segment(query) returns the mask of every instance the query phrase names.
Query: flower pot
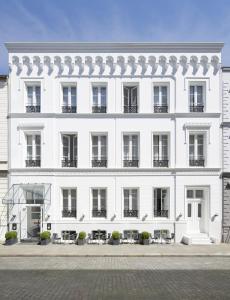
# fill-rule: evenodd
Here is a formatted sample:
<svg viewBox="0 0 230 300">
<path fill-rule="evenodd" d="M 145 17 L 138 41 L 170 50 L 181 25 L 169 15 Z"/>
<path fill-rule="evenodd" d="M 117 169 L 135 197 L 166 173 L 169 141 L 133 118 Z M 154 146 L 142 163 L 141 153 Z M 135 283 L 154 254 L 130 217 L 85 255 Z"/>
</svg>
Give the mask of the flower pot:
<svg viewBox="0 0 230 300">
<path fill-rule="evenodd" d="M 149 245 L 150 241 L 149 243 L 149 239 L 143 239 L 142 242 L 143 245 Z"/>
<path fill-rule="evenodd" d="M 18 239 L 16 238 L 11 239 L 5 240 L 5 245 L 12 245 L 17 243 L 18 241 Z"/>
<path fill-rule="evenodd" d="M 120 244 L 120 240 L 118 239 L 113 239 L 112 242 L 113 245 L 119 245 Z"/>
<path fill-rule="evenodd" d="M 78 239 L 77 242 L 78 246 L 79 244 L 80 246 L 85 244 L 85 239 Z"/>
<path fill-rule="evenodd" d="M 45 239 L 40 241 L 40 245 L 48 245 L 50 243 L 50 239 Z"/>
</svg>

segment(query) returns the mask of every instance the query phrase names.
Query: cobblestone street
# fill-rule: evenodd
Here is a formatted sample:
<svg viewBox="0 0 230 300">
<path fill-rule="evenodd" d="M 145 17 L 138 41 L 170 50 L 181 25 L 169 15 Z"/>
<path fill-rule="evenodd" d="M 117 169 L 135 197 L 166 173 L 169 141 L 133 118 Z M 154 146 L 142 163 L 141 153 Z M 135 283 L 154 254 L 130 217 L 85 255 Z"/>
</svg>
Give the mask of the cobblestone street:
<svg viewBox="0 0 230 300">
<path fill-rule="evenodd" d="M 0 281 L 1 299 L 119 299 L 230 299 L 230 257 L 177 257 L 172 258 L 166 257 L 159 258 L 155 257 L 143 257 L 139 258 L 129 257 L 61 257 L 26 257 L 2 257 L 0 260 Z"/>
</svg>

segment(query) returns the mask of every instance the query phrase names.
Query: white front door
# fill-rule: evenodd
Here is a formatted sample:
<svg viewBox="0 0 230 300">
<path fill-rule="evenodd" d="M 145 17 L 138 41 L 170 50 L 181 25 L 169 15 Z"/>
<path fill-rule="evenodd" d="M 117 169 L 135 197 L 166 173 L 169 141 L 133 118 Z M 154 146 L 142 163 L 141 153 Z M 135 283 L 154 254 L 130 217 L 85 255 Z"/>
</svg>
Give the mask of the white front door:
<svg viewBox="0 0 230 300">
<path fill-rule="evenodd" d="M 204 191 L 200 190 L 187 190 L 187 232 L 192 233 L 199 233 L 204 232 L 204 226 L 205 208 Z"/>
<path fill-rule="evenodd" d="M 41 207 L 39 206 L 27 206 L 27 238 L 29 238 L 38 237 L 40 232 L 41 211 Z"/>
</svg>

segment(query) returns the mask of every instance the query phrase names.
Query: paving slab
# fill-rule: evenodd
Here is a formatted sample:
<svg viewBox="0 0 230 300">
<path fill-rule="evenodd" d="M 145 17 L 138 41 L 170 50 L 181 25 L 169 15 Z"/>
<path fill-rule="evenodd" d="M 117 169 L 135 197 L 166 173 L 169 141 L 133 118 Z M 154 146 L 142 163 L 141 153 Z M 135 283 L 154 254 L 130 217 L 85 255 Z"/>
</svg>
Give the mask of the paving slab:
<svg viewBox="0 0 230 300">
<path fill-rule="evenodd" d="M 121 245 L 117 246 L 109 245 L 88 245 L 80 246 L 72 244 L 64 244 L 58 245 L 54 244 L 50 244 L 46 246 L 26 244 L 22 244 L 18 243 L 18 244 L 11 246 L 0 245 L 0 257 L 19 256 L 39 256 L 50 257 L 54 256 L 65 257 L 75 257 L 73 256 L 86 257 L 88 256 L 93 257 L 123 257 L 144 257 L 177 256 L 183 257 L 184 256 L 225 256 L 230 257 L 230 244 L 208 245 L 191 245 L 189 246 L 180 244 L 158 245 L 150 245 L 146 246 L 140 245 Z"/>
</svg>

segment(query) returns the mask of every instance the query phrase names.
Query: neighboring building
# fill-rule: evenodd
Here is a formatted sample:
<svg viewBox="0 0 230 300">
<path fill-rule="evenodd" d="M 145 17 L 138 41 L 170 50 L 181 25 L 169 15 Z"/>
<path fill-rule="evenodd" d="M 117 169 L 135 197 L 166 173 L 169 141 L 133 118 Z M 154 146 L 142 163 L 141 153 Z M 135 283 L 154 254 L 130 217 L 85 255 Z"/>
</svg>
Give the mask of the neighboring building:
<svg viewBox="0 0 230 300">
<path fill-rule="evenodd" d="M 223 89 L 223 104 L 222 102 L 223 108 L 222 122 L 223 142 L 223 171 L 222 175 L 223 183 L 223 204 L 222 227 L 222 241 L 229 243 L 230 241 L 230 67 L 222 67 Z"/>
<path fill-rule="evenodd" d="M 8 182 L 7 178 L 8 174 L 8 140 L 7 121 L 8 101 L 8 97 L 7 76 L 3 75 L 0 75 L 0 200 L 4 197 L 8 190 Z M 1 202 L 0 205 L 0 240 L 3 240 L 5 233 L 7 229 L 7 206 Z"/>
<path fill-rule="evenodd" d="M 222 221 L 221 146 L 221 51 L 223 44 L 217 43 L 7 43 L 11 72 L 9 76 L 9 90 L 10 94 L 9 115 L 9 191 L 3 202 L 8 204 L 9 212 L 9 228 L 18 231 L 19 239 L 26 239 L 37 236 L 39 231 L 48 229 L 62 237 L 70 239 L 82 230 L 95 236 L 117 230 L 127 236 L 132 231 L 149 231 L 153 235 L 162 229 L 174 234 L 176 242 L 201 243 L 220 242 Z"/>
</svg>

